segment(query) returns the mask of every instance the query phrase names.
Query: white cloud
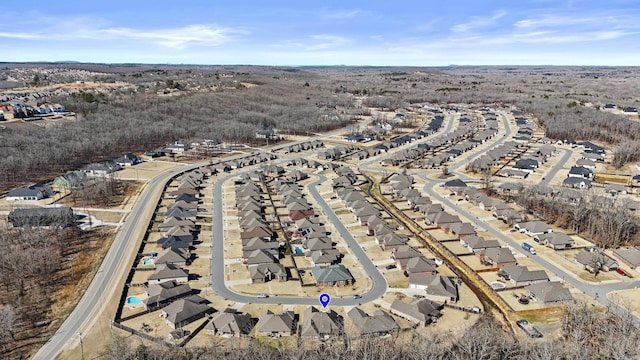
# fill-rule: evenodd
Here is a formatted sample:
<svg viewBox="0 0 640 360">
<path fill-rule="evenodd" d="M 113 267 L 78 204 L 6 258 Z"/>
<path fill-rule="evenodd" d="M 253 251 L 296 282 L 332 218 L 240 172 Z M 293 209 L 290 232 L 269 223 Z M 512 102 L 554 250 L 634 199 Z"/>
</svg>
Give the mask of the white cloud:
<svg viewBox="0 0 640 360">
<path fill-rule="evenodd" d="M 132 40 L 144 43 L 149 43 L 164 47 L 181 49 L 192 46 L 217 46 L 229 42 L 237 36 L 248 32 L 240 29 L 227 28 L 204 24 L 197 24 L 171 28 L 142 29 L 123 27 L 111 27 L 100 25 L 99 21 L 93 22 L 87 19 L 75 19 L 65 25 L 49 22 L 44 18 L 42 30 L 27 32 L 0 31 L 0 38 L 8 38 L 24 40 L 34 40 L 67 41 L 87 39 L 99 41 L 104 40 Z"/>
<path fill-rule="evenodd" d="M 477 29 L 489 27 L 496 24 L 499 19 L 503 17 L 507 14 L 505 11 L 497 11 L 493 16 L 487 17 L 474 17 L 468 22 L 455 25 L 450 29 L 454 32 L 458 33 L 462 32 L 466 32 Z"/>
</svg>

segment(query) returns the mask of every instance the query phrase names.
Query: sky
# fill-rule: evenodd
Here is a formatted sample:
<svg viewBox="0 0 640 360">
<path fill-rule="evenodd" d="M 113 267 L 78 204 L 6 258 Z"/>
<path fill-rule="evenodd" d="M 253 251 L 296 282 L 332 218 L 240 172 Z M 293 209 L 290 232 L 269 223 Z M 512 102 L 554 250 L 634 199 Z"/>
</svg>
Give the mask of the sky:
<svg viewBox="0 0 640 360">
<path fill-rule="evenodd" d="M 384 0 L 353 1 L 227 0 L 125 0 L 94 1 L 80 0 L 33 0 L 3 7 L 0 23 L 0 61 L 69 61 L 109 63 L 299 65 L 443 66 L 452 65 L 588 65 L 621 66 L 640 65 L 640 0 L 634 0 L 522 0 Z"/>
</svg>

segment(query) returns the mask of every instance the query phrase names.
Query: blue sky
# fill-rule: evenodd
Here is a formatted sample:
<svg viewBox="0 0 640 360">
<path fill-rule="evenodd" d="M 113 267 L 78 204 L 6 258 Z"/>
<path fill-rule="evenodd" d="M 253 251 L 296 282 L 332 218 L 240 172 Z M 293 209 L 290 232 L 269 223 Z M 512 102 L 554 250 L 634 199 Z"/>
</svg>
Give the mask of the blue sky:
<svg viewBox="0 0 640 360">
<path fill-rule="evenodd" d="M 130 0 L 90 1 L 33 0 L 12 7 L 4 6 L 0 29 L 1 61 L 73 61 L 119 63 L 125 62 L 189 64 L 322 65 L 403 65 L 412 66 L 475 65 L 640 65 L 640 0 L 581 1 L 546 0 L 528 1 L 499 0 L 405 1 L 229 1 L 203 0 L 167 1 Z"/>
</svg>

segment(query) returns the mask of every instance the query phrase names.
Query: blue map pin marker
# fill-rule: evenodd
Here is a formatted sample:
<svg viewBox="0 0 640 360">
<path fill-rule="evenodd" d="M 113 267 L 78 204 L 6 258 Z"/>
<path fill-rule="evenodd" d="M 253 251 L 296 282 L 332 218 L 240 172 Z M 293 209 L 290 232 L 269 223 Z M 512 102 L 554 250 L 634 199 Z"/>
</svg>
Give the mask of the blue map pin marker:
<svg viewBox="0 0 640 360">
<path fill-rule="evenodd" d="M 330 295 L 326 293 L 322 293 L 319 297 L 319 301 L 321 305 L 325 308 L 327 307 L 331 300 L 331 299 Z"/>
</svg>

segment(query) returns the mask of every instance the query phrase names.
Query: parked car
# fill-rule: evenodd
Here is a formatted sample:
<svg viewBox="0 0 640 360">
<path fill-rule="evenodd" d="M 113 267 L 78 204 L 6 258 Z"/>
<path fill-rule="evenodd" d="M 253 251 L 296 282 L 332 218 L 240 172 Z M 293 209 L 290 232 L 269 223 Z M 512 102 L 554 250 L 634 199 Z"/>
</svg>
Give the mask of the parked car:
<svg viewBox="0 0 640 360">
<path fill-rule="evenodd" d="M 387 270 L 391 270 L 396 268 L 396 265 L 395 264 L 392 264 L 388 265 L 385 267 Z"/>
<path fill-rule="evenodd" d="M 627 273 L 622 269 L 618 268 L 617 270 L 616 268 L 616 272 L 621 275 L 623 276 L 627 276 Z"/>
</svg>

